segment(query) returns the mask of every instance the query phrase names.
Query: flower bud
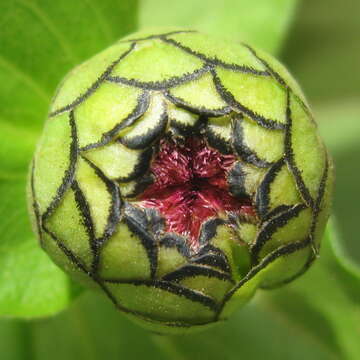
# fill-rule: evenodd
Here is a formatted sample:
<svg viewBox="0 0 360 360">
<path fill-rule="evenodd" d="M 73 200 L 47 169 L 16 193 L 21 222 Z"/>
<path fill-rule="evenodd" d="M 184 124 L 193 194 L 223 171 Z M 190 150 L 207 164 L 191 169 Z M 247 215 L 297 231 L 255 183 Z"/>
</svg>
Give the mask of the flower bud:
<svg viewBox="0 0 360 360">
<path fill-rule="evenodd" d="M 137 33 L 119 41 L 70 72 L 62 82 L 54 98 L 32 165 L 28 194 L 32 218 L 42 247 L 58 265 L 73 277 L 87 286 L 100 288 L 118 308 L 151 330 L 164 333 L 177 333 L 205 328 L 229 317 L 234 310 L 247 302 L 258 288 L 271 288 L 287 283 L 306 271 L 316 257 L 329 213 L 333 174 L 331 160 L 318 136 L 311 112 L 299 87 L 284 67 L 267 54 L 248 45 L 224 41 L 193 31 L 179 31 L 164 33 Z"/>
</svg>

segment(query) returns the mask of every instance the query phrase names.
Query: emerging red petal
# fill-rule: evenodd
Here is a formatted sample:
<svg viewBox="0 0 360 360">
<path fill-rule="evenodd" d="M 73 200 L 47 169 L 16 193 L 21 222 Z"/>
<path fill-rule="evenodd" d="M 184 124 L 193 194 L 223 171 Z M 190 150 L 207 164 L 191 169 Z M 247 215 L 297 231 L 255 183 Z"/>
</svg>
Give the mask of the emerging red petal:
<svg viewBox="0 0 360 360">
<path fill-rule="evenodd" d="M 163 139 L 160 144 L 159 152 L 153 162 L 150 170 L 155 178 L 155 182 L 147 188 L 140 198 L 139 206 L 157 208 L 164 217 L 166 225 L 166 231 L 180 234 L 187 237 L 190 246 L 197 247 L 201 226 L 209 217 L 224 217 L 228 212 L 241 213 L 249 215 L 254 215 L 253 207 L 248 199 L 236 199 L 230 194 L 226 178 L 227 172 L 231 167 L 236 159 L 233 155 L 223 155 L 218 151 L 209 147 L 203 139 L 191 137 L 183 143 L 178 143 L 170 139 Z"/>
</svg>

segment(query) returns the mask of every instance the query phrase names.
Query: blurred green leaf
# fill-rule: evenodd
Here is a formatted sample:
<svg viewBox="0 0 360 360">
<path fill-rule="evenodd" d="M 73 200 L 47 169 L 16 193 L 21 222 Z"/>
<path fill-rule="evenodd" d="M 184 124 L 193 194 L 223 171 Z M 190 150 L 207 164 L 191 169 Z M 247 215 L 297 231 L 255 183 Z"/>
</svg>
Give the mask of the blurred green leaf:
<svg viewBox="0 0 360 360">
<path fill-rule="evenodd" d="M 329 230 L 330 244 L 333 255 L 345 272 L 347 272 L 348 276 L 351 277 L 355 285 L 355 289 L 357 287 L 360 294 L 360 266 L 354 262 L 352 260 L 344 247 L 342 240 L 338 233 L 337 226 L 333 220 L 329 225 Z M 359 299 L 360 301 L 360 295 Z"/>
<path fill-rule="evenodd" d="M 325 1 L 300 1 L 295 18 L 282 53 L 282 58 L 292 71 L 303 87 L 311 102 L 337 101 L 349 98 L 360 97 L 360 73 L 358 69 L 360 61 L 360 50 L 358 36 L 360 29 L 359 15 L 360 11 L 360 2 L 355 0 L 329 0 Z"/>
<path fill-rule="evenodd" d="M 319 125 L 320 132 L 326 144 L 332 153 L 336 154 L 342 152 L 350 150 L 356 147 L 360 146 L 360 104 L 359 99 L 343 99 L 336 102 L 327 103 L 323 103 L 315 107 L 317 120 Z"/>
<path fill-rule="evenodd" d="M 0 178 L 1 213 L 0 229 L 1 236 L 0 247 L 0 315 L 29 318 L 53 314 L 67 306 L 73 295 L 73 287 L 69 279 L 48 258 L 40 249 L 30 228 L 26 209 L 25 192 L 26 175 L 31 157 L 45 117 L 51 97 L 58 83 L 68 70 L 113 42 L 130 31 L 135 30 L 137 11 L 137 1 L 129 0 L 56 1 L 38 0 L 12 0 L 0 2 L 0 84 L 0 157 L 1 161 Z"/>
<path fill-rule="evenodd" d="M 29 333 L 27 323 L 20 320 L 10 320 L 0 319 L 0 336 L 1 340 L 0 345 L 0 350 L 1 356 L 3 360 L 31 360 L 29 349 L 31 349 L 31 337 Z"/>
<path fill-rule="evenodd" d="M 104 296 L 88 292 L 82 296 L 65 312 L 53 318 L 30 321 L 32 322 L 0 320 L 0 352 L 2 360 L 62 360 L 96 360 L 100 359 L 113 360 L 125 359 L 127 360 L 148 359 L 164 360 L 168 359 L 152 340 L 150 335 L 144 330 L 131 322 L 115 309 L 113 305 Z"/>
<path fill-rule="evenodd" d="M 142 5 L 140 8 L 140 24 L 142 27 L 149 26 L 172 26 L 189 27 L 212 34 L 218 35 L 248 42 L 272 53 L 276 53 L 279 50 L 284 39 L 288 28 L 293 16 L 297 1 L 295 0 L 259 0 L 255 1 L 241 0 L 225 0 L 221 1 L 213 0 L 202 1 L 182 0 L 175 0 L 170 3 L 166 0 L 142 0 Z"/>
<path fill-rule="evenodd" d="M 320 132 L 331 153 L 334 160 L 336 173 L 336 179 L 333 210 L 337 217 L 337 225 L 341 232 L 343 241 L 342 242 L 350 257 L 360 265 L 360 243 L 358 239 L 359 213 L 360 193 L 359 189 L 360 177 L 360 164 L 359 160 L 360 156 L 360 103 L 358 99 L 354 98 L 336 100 L 335 101 L 327 102 L 315 106 L 315 114 L 319 124 Z"/>
<path fill-rule="evenodd" d="M 336 347 L 323 341 L 303 327 L 301 321 L 290 319 L 281 311 L 276 310 L 255 301 L 241 310 L 224 325 L 207 332 L 185 337 L 158 337 L 154 339 L 165 352 L 170 360 L 184 359 L 200 360 L 204 358 L 211 360 L 224 359 L 231 360 L 242 359 L 252 359 L 301 360 L 329 360 L 336 359 Z"/>
</svg>

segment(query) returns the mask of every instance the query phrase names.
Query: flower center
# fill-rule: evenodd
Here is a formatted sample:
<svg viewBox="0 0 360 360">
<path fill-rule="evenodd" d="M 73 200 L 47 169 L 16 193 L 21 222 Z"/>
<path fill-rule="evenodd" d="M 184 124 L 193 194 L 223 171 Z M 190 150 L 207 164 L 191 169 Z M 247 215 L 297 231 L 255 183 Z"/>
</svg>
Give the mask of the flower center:
<svg viewBox="0 0 360 360">
<path fill-rule="evenodd" d="M 150 185 L 140 197 L 139 206 L 157 208 L 164 218 L 167 232 L 174 232 L 187 237 L 188 245 L 197 248 L 201 226 L 206 220 L 212 217 L 226 217 L 227 213 L 232 212 L 238 214 L 254 215 L 254 211 L 250 199 L 240 199 L 233 197 L 229 191 L 227 180 L 227 173 L 237 159 L 232 155 L 224 155 L 215 149 L 209 148 L 204 140 L 200 138 L 190 137 L 181 143 L 171 139 L 163 139 L 160 143 L 160 147 L 156 157 L 153 162 L 150 170 L 155 178 L 154 183 Z"/>
</svg>

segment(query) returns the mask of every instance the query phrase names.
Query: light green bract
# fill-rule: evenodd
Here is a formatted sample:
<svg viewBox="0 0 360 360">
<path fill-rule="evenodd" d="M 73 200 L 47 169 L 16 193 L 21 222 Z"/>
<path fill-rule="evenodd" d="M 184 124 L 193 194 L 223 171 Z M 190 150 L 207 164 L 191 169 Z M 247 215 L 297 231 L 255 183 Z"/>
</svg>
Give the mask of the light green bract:
<svg viewBox="0 0 360 360">
<path fill-rule="evenodd" d="M 168 33 L 139 33 L 128 36 L 76 68 L 64 79 L 55 96 L 32 165 L 28 194 L 32 219 L 42 247 L 59 266 L 84 285 L 101 289 L 120 310 L 153 331 L 164 333 L 178 333 L 206 328 L 229 317 L 233 311 L 247 302 L 258 288 L 272 288 L 291 281 L 306 271 L 316 257 L 329 213 L 333 176 L 331 161 L 316 132 L 316 126 L 301 90 L 285 68 L 270 56 L 249 46 L 212 38 L 194 31 L 176 30 Z"/>
</svg>

